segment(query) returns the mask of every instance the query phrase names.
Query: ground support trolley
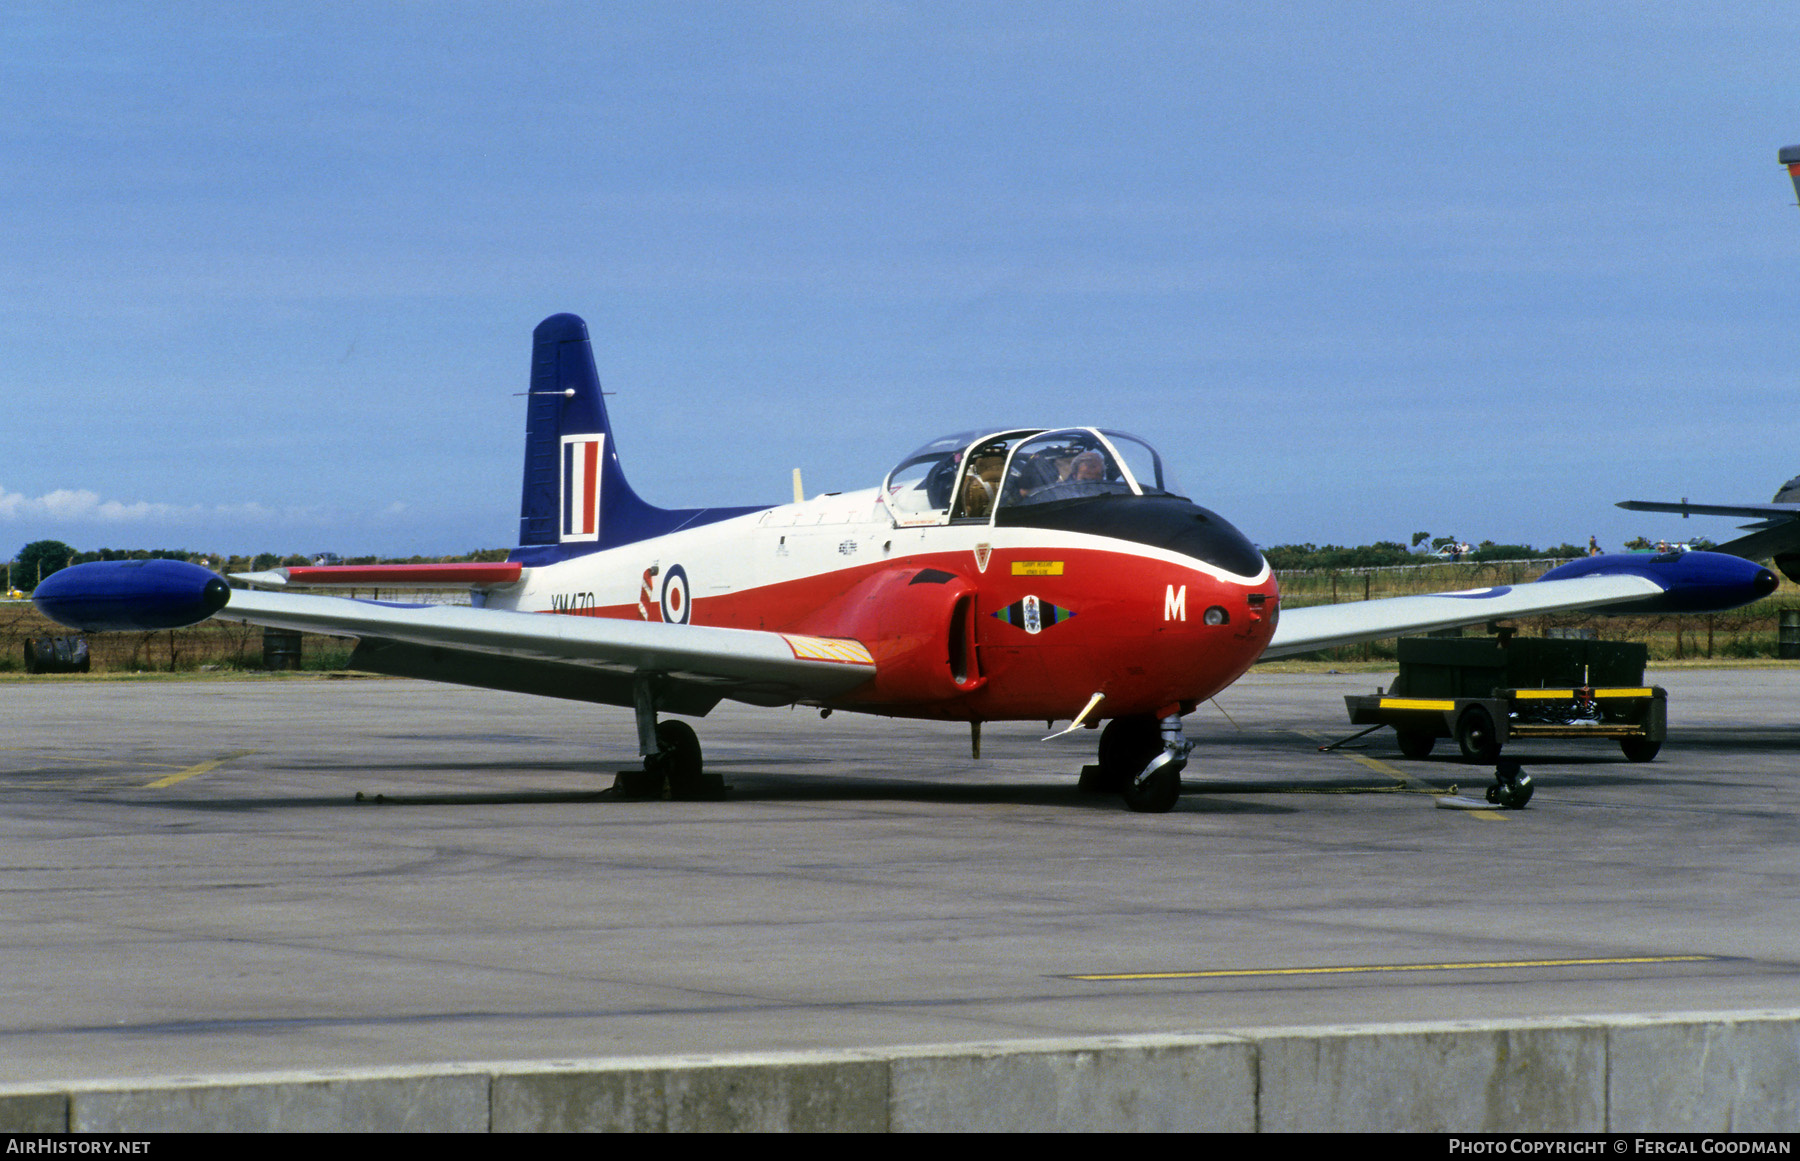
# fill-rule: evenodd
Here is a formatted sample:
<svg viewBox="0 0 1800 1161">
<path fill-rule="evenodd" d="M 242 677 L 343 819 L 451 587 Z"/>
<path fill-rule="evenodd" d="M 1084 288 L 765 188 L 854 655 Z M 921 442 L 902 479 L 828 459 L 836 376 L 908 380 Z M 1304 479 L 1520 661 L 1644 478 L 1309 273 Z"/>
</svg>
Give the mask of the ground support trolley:
<svg viewBox="0 0 1800 1161">
<path fill-rule="evenodd" d="M 1410 758 L 1427 757 L 1439 738 L 1453 738 L 1466 761 L 1492 764 L 1507 741 L 1522 737 L 1603 738 L 1616 740 L 1627 760 L 1642 762 L 1654 759 L 1667 733 L 1666 690 L 1641 684 L 1647 650 L 1642 644 L 1501 636 L 1482 638 L 1403 638 L 1399 643 L 1400 672 L 1391 690 L 1345 697 L 1352 724 L 1370 727 L 1393 726 L 1401 753 Z"/>
</svg>

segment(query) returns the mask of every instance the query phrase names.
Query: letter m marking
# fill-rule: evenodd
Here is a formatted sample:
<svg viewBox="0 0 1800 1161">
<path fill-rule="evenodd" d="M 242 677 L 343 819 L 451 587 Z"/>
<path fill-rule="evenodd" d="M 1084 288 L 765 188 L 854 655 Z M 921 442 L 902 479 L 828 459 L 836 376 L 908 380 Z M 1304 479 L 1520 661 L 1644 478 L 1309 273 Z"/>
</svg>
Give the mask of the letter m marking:
<svg viewBox="0 0 1800 1161">
<path fill-rule="evenodd" d="M 1164 617 L 1165 621 L 1186 621 L 1185 607 L 1186 586 L 1182 585 L 1179 589 L 1171 583 L 1166 590 Z"/>
</svg>

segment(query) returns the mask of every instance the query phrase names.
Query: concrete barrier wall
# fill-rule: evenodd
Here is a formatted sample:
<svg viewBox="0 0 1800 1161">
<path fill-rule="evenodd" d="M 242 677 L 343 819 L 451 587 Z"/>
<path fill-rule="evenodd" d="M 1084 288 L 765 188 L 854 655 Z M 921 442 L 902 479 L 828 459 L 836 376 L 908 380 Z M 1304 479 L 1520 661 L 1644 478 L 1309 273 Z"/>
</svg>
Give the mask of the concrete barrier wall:
<svg viewBox="0 0 1800 1161">
<path fill-rule="evenodd" d="M 1727 1132 L 1800 1130 L 1800 1011 L 1270 1029 L 860 1050 L 486 1064 L 140 1081 L 0 1086 L 0 1132 L 412 1130 L 448 1132 L 607 1131 L 1136 1131 Z"/>
</svg>

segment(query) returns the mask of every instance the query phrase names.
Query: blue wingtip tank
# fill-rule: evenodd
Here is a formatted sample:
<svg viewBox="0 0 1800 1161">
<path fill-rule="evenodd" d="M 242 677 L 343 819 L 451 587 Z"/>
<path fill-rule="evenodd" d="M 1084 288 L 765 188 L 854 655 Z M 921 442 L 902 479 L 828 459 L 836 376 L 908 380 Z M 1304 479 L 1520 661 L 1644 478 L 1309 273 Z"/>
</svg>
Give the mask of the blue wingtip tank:
<svg viewBox="0 0 1800 1161">
<path fill-rule="evenodd" d="M 1663 595 L 1594 610 L 1598 613 L 1609 614 L 1718 612 L 1743 606 L 1773 593 L 1780 583 L 1772 571 L 1752 561 L 1721 553 L 1694 551 L 1655 554 L 1615 553 L 1577 559 L 1549 571 L 1539 578 L 1539 582 L 1595 575 L 1635 575 L 1645 577 L 1664 589 Z"/>
<path fill-rule="evenodd" d="M 42 581 L 32 593 L 32 602 L 44 616 L 79 631 L 146 631 L 179 628 L 205 620 L 224 608 L 230 598 L 230 588 L 222 577 L 200 566 L 176 560 L 95 561 L 62 569 Z"/>
</svg>

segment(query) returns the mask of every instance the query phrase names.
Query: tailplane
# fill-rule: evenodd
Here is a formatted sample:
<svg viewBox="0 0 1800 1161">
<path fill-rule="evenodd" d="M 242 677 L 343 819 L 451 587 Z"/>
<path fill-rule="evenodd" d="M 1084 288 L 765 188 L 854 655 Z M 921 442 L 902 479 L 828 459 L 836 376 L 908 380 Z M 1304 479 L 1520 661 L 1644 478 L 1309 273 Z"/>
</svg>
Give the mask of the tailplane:
<svg viewBox="0 0 1800 1161">
<path fill-rule="evenodd" d="M 757 507 L 668 510 L 646 504 L 625 480 L 607 415 L 587 327 L 579 316 L 564 313 L 548 317 L 535 329 L 528 402 L 519 545 L 510 558 L 534 566 L 640 541 L 683 528 L 762 510 Z"/>
</svg>

